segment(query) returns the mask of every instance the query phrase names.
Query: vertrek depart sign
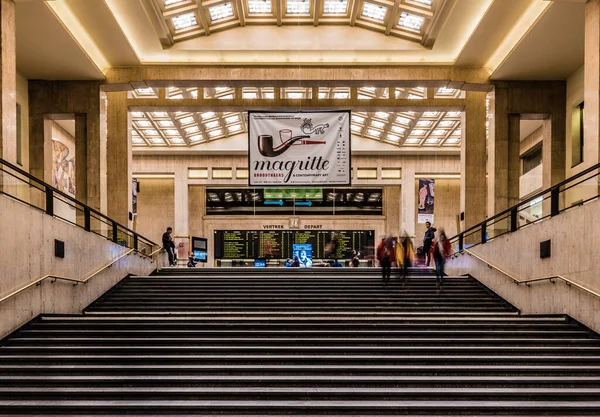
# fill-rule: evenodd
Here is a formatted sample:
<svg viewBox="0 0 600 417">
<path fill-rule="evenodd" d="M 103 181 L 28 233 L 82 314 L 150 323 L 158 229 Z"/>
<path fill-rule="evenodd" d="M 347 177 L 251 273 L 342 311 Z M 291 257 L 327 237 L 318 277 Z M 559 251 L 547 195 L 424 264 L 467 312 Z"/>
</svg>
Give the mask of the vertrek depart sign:
<svg viewBox="0 0 600 417">
<path fill-rule="evenodd" d="M 351 184 L 350 111 L 275 112 L 263 111 L 248 111 L 249 153 L 249 185 L 258 187 L 311 186 L 330 186 L 335 185 L 346 186 Z"/>
</svg>

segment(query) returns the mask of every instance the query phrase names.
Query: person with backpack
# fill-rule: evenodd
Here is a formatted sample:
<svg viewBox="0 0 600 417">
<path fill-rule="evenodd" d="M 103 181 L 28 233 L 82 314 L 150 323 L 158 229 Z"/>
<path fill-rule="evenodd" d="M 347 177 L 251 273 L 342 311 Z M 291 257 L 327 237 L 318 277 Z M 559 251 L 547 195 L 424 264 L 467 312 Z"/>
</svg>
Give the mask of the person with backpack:
<svg viewBox="0 0 600 417">
<path fill-rule="evenodd" d="M 385 238 L 383 238 L 377 248 L 377 258 L 380 263 L 382 270 L 382 278 L 385 285 L 389 282 L 391 274 L 391 264 L 390 247 L 389 249 Z"/>
<path fill-rule="evenodd" d="M 436 281 L 438 289 L 440 288 L 443 283 L 443 279 L 446 260 L 450 257 L 451 251 L 451 244 L 445 233 L 443 229 L 440 229 L 433 251 L 433 255 L 435 263 L 436 277 Z"/>
</svg>

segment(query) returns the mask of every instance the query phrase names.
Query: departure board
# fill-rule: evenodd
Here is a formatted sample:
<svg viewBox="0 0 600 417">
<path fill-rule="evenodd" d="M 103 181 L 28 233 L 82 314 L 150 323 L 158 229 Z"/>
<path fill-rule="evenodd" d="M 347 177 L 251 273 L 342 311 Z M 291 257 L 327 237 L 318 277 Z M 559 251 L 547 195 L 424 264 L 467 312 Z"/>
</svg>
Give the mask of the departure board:
<svg viewBox="0 0 600 417">
<path fill-rule="evenodd" d="M 255 255 L 253 238 L 254 234 L 250 231 L 219 231 L 215 233 L 215 259 L 254 259 Z"/>
<path fill-rule="evenodd" d="M 214 232 L 215 259 L 253 259 L 260 258 L 283 259 L 292 257 L 292 244 L 311 244 L 313 248 L 313 259 L 333 258 L 342 259 L 350 259 L 352 250 L 360 251 L 365 258 L 373 257 L 374 251 L 374 231 L 367 230 L 317 231 L 298 230 L 284 231 L 261 230 L 253 231 L 230 231 L 218 230 Z M 334 247 L 336 247 L 335 253 L 328 252 Z"/>
</svg>

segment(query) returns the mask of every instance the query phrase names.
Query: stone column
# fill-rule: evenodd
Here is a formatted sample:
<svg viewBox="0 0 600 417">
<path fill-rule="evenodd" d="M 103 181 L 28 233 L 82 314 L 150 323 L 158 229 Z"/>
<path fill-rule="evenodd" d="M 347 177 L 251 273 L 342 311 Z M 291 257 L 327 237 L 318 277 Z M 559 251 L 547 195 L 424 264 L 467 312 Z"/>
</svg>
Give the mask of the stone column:
<svg viewBox="0 0 600 417">
<path fill-rule="evenodd" d="M 30 115 L 30 144 L 29 148 L 30 160 L 30 174 L 47 183 L 52 184 L 52 120 L 41 114 Z"/>
<path fill-rule="evenodd" d="M 486 217 L 486 116 L 486 93 L 467 91 L 466 96 L 466 106 L 462 118 L 461 174 L 461 211 L 464 215 L 464 219 L 461 224 L 463 230 L 483 221 Z"/>
<path fill-rule="evenodd" d="M 109 217 L 124 225 L 132 226 L 128 216 L 132 206 L 132 185 L 131 181 L 132 175 L 132 156 L 130 126 L 130 118 L 127 105 L 127 92 L 112 92 L 107 94 L 108 101 L 107 106 L 107 191 L 108 195 L 107 202 L 107 213 Z"/>
<path fill-rule="evenodd" d="M 75 141 L 76 163 L 76 199 L 86 204 L 87 204 L 88 196 L 88 178 L 87 166 L 88 162 L 87 145 L 87 119 L 85 114 L 79 114 L 74 116 L 75 122 Z"/>
<path fill-rule="evenodd" d="M 15 14 L 15 5 L 13 0 L 0 0 L 0 27 L 1 31 L 0 44 L 0 87 L 1 91 L 0 110 L 0 157 L 11 163 L 16 164 L 16 140 L 17 136 L 16 99 L 16 37 Z"/>
<path fill-rule="evenodd" d="M 415 171 L 414 167 L 402 167 L 402 177 L 401 196 L 400 200 L 401 204 L 401 234 L 405 231 L 410 236 L 415 236 L 416 206 L 415 183 Z"/>
<path fill-rule="evenodd" d="M 520 115 L 508 113 L 508 88 L 496 87 L 494 92 L 490 94 L 490 105 L 491 117 L 489 121 L 488 156 L 487 174 L 488 204 L 487 212 L 489 216 L 496 214 L 519 202 L 519 190 L 520 162 L 519 155 L 520 133 Z"/>
<path fill-rule="evenodd" d="M 174 233 L 178 236 L 190 236 L 189 223 L 189 190 L 187 174 L 187 167 L 182 166 L 178 166 L 175 171 L 174 182 Z"/>
<path fill-rule="evenodd" d="M 585 105 L 584 116 L 584 144 L 582 168 L 592 166 L 600 161 L 600 44 L 600 0 L 588 0 L 585 6 L 585 49 L 584 62 L 584 101 Z M 547 153 L 544 152 L 544 159 Z"/>
<path fill-rule="evenodd" d="M 104 101 L 100 96 L 100 82 L 94 81 L 52 81 L 30 80 L 29 85 L 30 152 L 30 172 L 40 178 L 45 179 L 43 171 L 49 168 L 43 165 L 47 161 L 43 155 L 51 150 L 44 138 L 43 120 L 47 118 L 65 117 L 75 118 L 77 171 L 77 198 L 92 207 L 106 214 L 106 161 L 105 108 Z"/>
</svg>

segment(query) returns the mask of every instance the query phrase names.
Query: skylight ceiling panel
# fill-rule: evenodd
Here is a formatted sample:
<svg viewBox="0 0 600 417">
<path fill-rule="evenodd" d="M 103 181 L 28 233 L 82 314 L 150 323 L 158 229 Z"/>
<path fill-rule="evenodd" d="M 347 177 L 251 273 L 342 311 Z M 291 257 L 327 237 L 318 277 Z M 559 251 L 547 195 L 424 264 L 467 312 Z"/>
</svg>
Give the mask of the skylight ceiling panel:
<svg viewBox="0 0 600 417">
<path fill-rule="evenodd" d="M 311 3 L 310 0 L 286 0 L 286 13 L 294 15 L 310 15 L 310 7 Z"/>
<path fill-rule="evenodd" d="M 231 2 L 226 2 L 224 3 L 209 7 L 209 11 L 211 22 L 218 22 L 226 20 L 234 17 L 233 7 Z"/>
<path fill-rule="evenodd" d="M 272 0 L 247 0 L 247 4 L 248 6 L 247 10 L 249 15 L 258 15 L 267 14 L 272 15 Z"/>
<path fill-rule="evenodd" d="M 387 14 L 388 8 L 384 6 L 369 2 L 364 2 L 363 8 L 361 16 L 380 22 L 383 22 Z"/>
<path fill-rule="evenodd" d="M 398 23 L 399 27 L 417 32 L 420 32 L 423 25 L 425 21 L 425 17 L 403 11 L 400 16 Z"/>
<path fill-rule="evenodd" d="M 174 8 L 182 6 L 191 4 L 192 0 L 164 0 L 164 4 L 165 8 Z"/>
<path fill-rule="evenodd" d="M 324 6 L 323 15 L 346 15 L 348 12 L 348 0 L 324 0 Z"/>
<path fill-rule="evenodd" d="M 190 12 L 171 17 L 171 22 L 176 32 L 183 31 L 194 28 L 198 28 L 198 22 L 196 14 L 193 12 Z"/>
<path fill-rule="evenodd" d="M 169 142 L 174 145 L 184 145 L 186 144 L 184 139 L 180 137 L 171 137 L 173 138 L 168 138 Z"/>
</svg>

